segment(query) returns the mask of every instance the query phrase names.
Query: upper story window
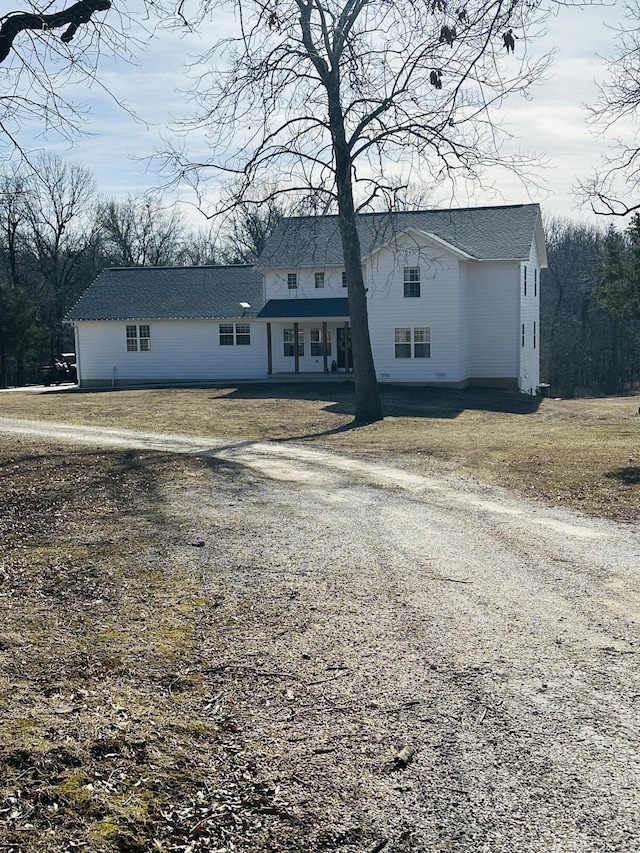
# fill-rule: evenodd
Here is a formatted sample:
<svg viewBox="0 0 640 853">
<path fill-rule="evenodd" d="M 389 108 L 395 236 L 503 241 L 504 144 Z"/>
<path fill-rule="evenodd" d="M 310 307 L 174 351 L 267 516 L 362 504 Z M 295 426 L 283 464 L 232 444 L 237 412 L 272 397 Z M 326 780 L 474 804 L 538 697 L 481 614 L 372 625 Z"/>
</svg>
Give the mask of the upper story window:
<svg viewBox="0 0 640 853">
<path fill-rule="evenodd" d="M 534 296 L 537 296 L 538 286 L 538 270 L 534 268 Z"/>
<path fill-rule="evenodd" d="M 132 325 L 126 325 L 126 343 L 128 352 L 147 351 L 151 351 L 150 330 L 150 325 Z"/>
<path fill-rule="evenodd" d="M 287 286 L 289 290 L 296 290 L 298 287 L 298 273 L 287 273 Z"/>
<path fill-rule="evenodd" d="M 346 288 L 348 285 L 347 275 L 346 271 L 342 271 L 341 278 L 342 287 Z M 364 264 L 361 266 L 363 282 L 364 282 L 366 278 L 366 268 Z"/>
<path fill-rule="evenodd" d="M 325 276 L 324 272 L 316 272 L 314 275 L 315 288 L 318 289 L 324 288 L 325 284 Z"/>
<path fill-rule="evenodd" d="M 525 265 L 524 270 L 524 296 L 528 295 L 527 294 L 527 268 Z"/>
<path fill-rule="evenodd" d="M 404 298 L 416 297 L 420 297 L 420 267 L 404 267 Z"/>
</svg>

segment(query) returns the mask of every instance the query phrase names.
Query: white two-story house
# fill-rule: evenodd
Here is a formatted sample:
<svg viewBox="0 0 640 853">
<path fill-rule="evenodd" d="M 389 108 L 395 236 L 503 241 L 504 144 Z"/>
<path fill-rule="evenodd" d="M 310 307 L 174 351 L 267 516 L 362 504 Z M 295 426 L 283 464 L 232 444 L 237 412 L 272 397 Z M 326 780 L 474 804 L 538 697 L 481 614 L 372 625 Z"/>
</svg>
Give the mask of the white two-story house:
<svg viewBox="0 0 640 853">
<path fill-rule="evenodd" d="M 66 317 L 75 329 L 80 386 L 93 387 L 263 379 L 316 374 L 348 374 L 351 369 L 349 308 L 337 216 L 285 218 L 268 242 L 255 266 L 108 269 L 100 275 Z M 547 265 L 539 205 L 525 205 L 360 215 L 359 228 L 374 363 L 379 382 L 433 384 L 457 387 L 480 385 L 516 389 L 535 394 L 539 381 L 539 325 L 540 269 Z"/>
<path fill-rule="evenodd" d="M 359 230 L 373 355 L 378 381 L 427 384 L 500 386 L 534 393 L 539 383 L 539 325 L 540 269 L 547 265 L 539 205 L 524 205 L 470 209 L 360 215 Z M 263 274 L 265 305 L 256 317 L 267 322 L 269 374 L 349 370 L 349 310 L 337 216 L 286 219 L 272 235 L 255 268 Z"/>
</svg>

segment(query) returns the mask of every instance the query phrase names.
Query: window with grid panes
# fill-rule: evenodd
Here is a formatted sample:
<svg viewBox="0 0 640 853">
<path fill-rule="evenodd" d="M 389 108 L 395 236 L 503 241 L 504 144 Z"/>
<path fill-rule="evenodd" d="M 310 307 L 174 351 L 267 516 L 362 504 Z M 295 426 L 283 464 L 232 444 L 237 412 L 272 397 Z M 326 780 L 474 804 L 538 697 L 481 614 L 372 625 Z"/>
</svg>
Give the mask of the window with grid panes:
<svg viewBox="0 0 640 853">
<path fill-rule="evenodd" d="M 130 352 L 138 351 L 137 325 L 126 325 L 126 339 L 127 351 Z"/>
<path fill-rule="evenodd" d="M 284 357 L 295 357 L 295 348 L 294 344 L 295 338 L 295 329 L 291 327 L 283 329 Z M 297 347 L 298 351 L 298 356 L 304 356 L 304 332 L 302 329 L 298 329 L 298 343 Z"/>
<path fill-rule="evenodd" d="M 139 325 L 139 339 L 140 351 L 151 351 L 150 329 L 150 325 Z"/>
<path fill-rule="evenodd" d="M 315 288 L 318 289 L 324 288 L 325 284 L 325 276 L 324 272 L 316 272 L 314 275 Z"/>
<path fill-rule="evenodd" d="M 126 327 L 126 344 L 128 352 L 145 351 L 151 351 L 151 346 L 150 325 L 146 324 L 139 325 L 129 324 Z"/>
<path fill-rule="evenodd" d="M 411 328 L 395 328 L 395 358 L 411 358 Z"/>
<path fill-rule="evenodd" d="M 289 290 L 293 290 L 297 289 L 298 285 L 298 277 L 297 273 L 287 273 L 287 286 Z"/>
<path fill-rule="evenodd" d="M 250 345 L 250 324 L 246 323 L 237 323 L 235 327 L 236 335 L 236 345 Z"/>
<path fill-rule="evenodd" d="M 420 267 L 404 267 L 404 297 L 409 298 L 420 297 Z"/>
<path fill-rule="evenodd" d="M 322 328 L 312 328 L 310 331 L 310 352 L 311 356 L 324 356 L 324 348 L 322 336 Z M 331 332 L 328 328 L 326 333 L 327 349 L 327 355 L 331 355 Z"/>
<path fill-rule="evenodd" d="M 220 346 L 232 346 L 234 343 L 234 328 L 233 324 L 219 324 Z"/>
<path fill-rule="evenodd" d="M 417 327 L 413 329 L 414 343 L 414 358 L 430 358 L 431 353 L 430 350 L 431 345 L 430 338 L 430 327 Z"/>
</svg>

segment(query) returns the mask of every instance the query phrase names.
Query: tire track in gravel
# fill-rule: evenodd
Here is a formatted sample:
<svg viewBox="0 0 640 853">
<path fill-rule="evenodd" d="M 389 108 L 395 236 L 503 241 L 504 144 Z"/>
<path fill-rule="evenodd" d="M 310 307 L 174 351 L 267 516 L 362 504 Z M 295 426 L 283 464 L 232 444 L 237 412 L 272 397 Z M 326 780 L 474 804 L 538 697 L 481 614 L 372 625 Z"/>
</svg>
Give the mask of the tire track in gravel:
<svg viewBox="0 0 640 853">
<path fill-rule="evenodd" d="M 328 823 L 347 826 L 355 820 L 375 827 L 390 851 L 454 850 L 458 853 L 638 853 L 640 849 L 640 679 L 639 670 L 640 537 L 633 528 L 523 501 L 505 491 L 454 478 L 426 477 L 387 465 L 289 444 L 239 442 L 0 419 L 0 431 L 77 443 L 189 453 L 226 460 L 254 472 L 225 541 L 190 556 L 202 564 L 202 577 L 216 573 L 239 595 L 255 598 L 255 613 L 247 615 L 245 653 L 275 660 L 307 710 L 298 714 L 281 690 L 277 697 L 259 687 L 237 697 L 263 760 L 281 779 L 293 801 L 312 794 L 326 807 Z M 220 508 L 205 492 L 177 490 L 171 495 L 173 512 L 187 516 L 206 542 Z M 400 774 L 389 768 L 390 755 L 404 742 L 416 747 L 415 760 Z M 295 628 L 282 637 L 276 629 L 284 599 L 296 612 Z M 321 759 L 309 747 L 309 739 L 327 737 L 332 733 Z M 320 663 L 345 668 L 336 680 L 317 670 Z M 361 850 L 344 829 L 343 850 Z M 334 707 L 335 713 L 327 724 L 320 709 Z M 316 838 L 314 850 L 330 841 Z M 258 553 L 261 571 L 253 571 Z"/>
</svg>

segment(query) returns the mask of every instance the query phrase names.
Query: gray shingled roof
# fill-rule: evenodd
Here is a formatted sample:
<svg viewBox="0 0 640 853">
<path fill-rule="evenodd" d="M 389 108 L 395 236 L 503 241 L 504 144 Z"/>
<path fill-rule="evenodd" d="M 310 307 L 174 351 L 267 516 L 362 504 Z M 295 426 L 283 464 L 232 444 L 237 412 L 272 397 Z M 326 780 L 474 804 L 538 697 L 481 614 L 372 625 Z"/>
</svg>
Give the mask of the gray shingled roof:
<svg viewBox="0 0 640 853">
<path fill-rule="evenodd" d="M 269 300 L 259 313 L 257 318 L 266 319 L 291 319 L 298 318 L 302 319 L 319 318 L 346 318 L 350 317 L 348 298 L 344 297 L 337 297 L 333 298 L 295 299 Z"/>
<path fill-rule="evenodd" d="M 412 227 L 429 232 L 479 260 L 527 260 L 540 212 L 539 204 L 491 207 L 371 214 L 361 214 L 357 219 L 363 257 L 391 241 L 395 236 Z M 319 217 L 296 217 L 285 219 L 268 241 L 257 263 L 257 268 L 284 268 L 326 266 L 343 266 L 343 258 L 337 216 Z"/>
<path fill-rule="evenodd" d="M 109 268 L 101 273 L 66 316 L 68 321 L 91 320 L 151 320 L 235 318 L 243 315 L 240 301 L 247 301 L 252 307 L 246 314 L 254 315 L 263 305 L 262 279 L 252 266 L 233 266 Z"/>
</svg>

